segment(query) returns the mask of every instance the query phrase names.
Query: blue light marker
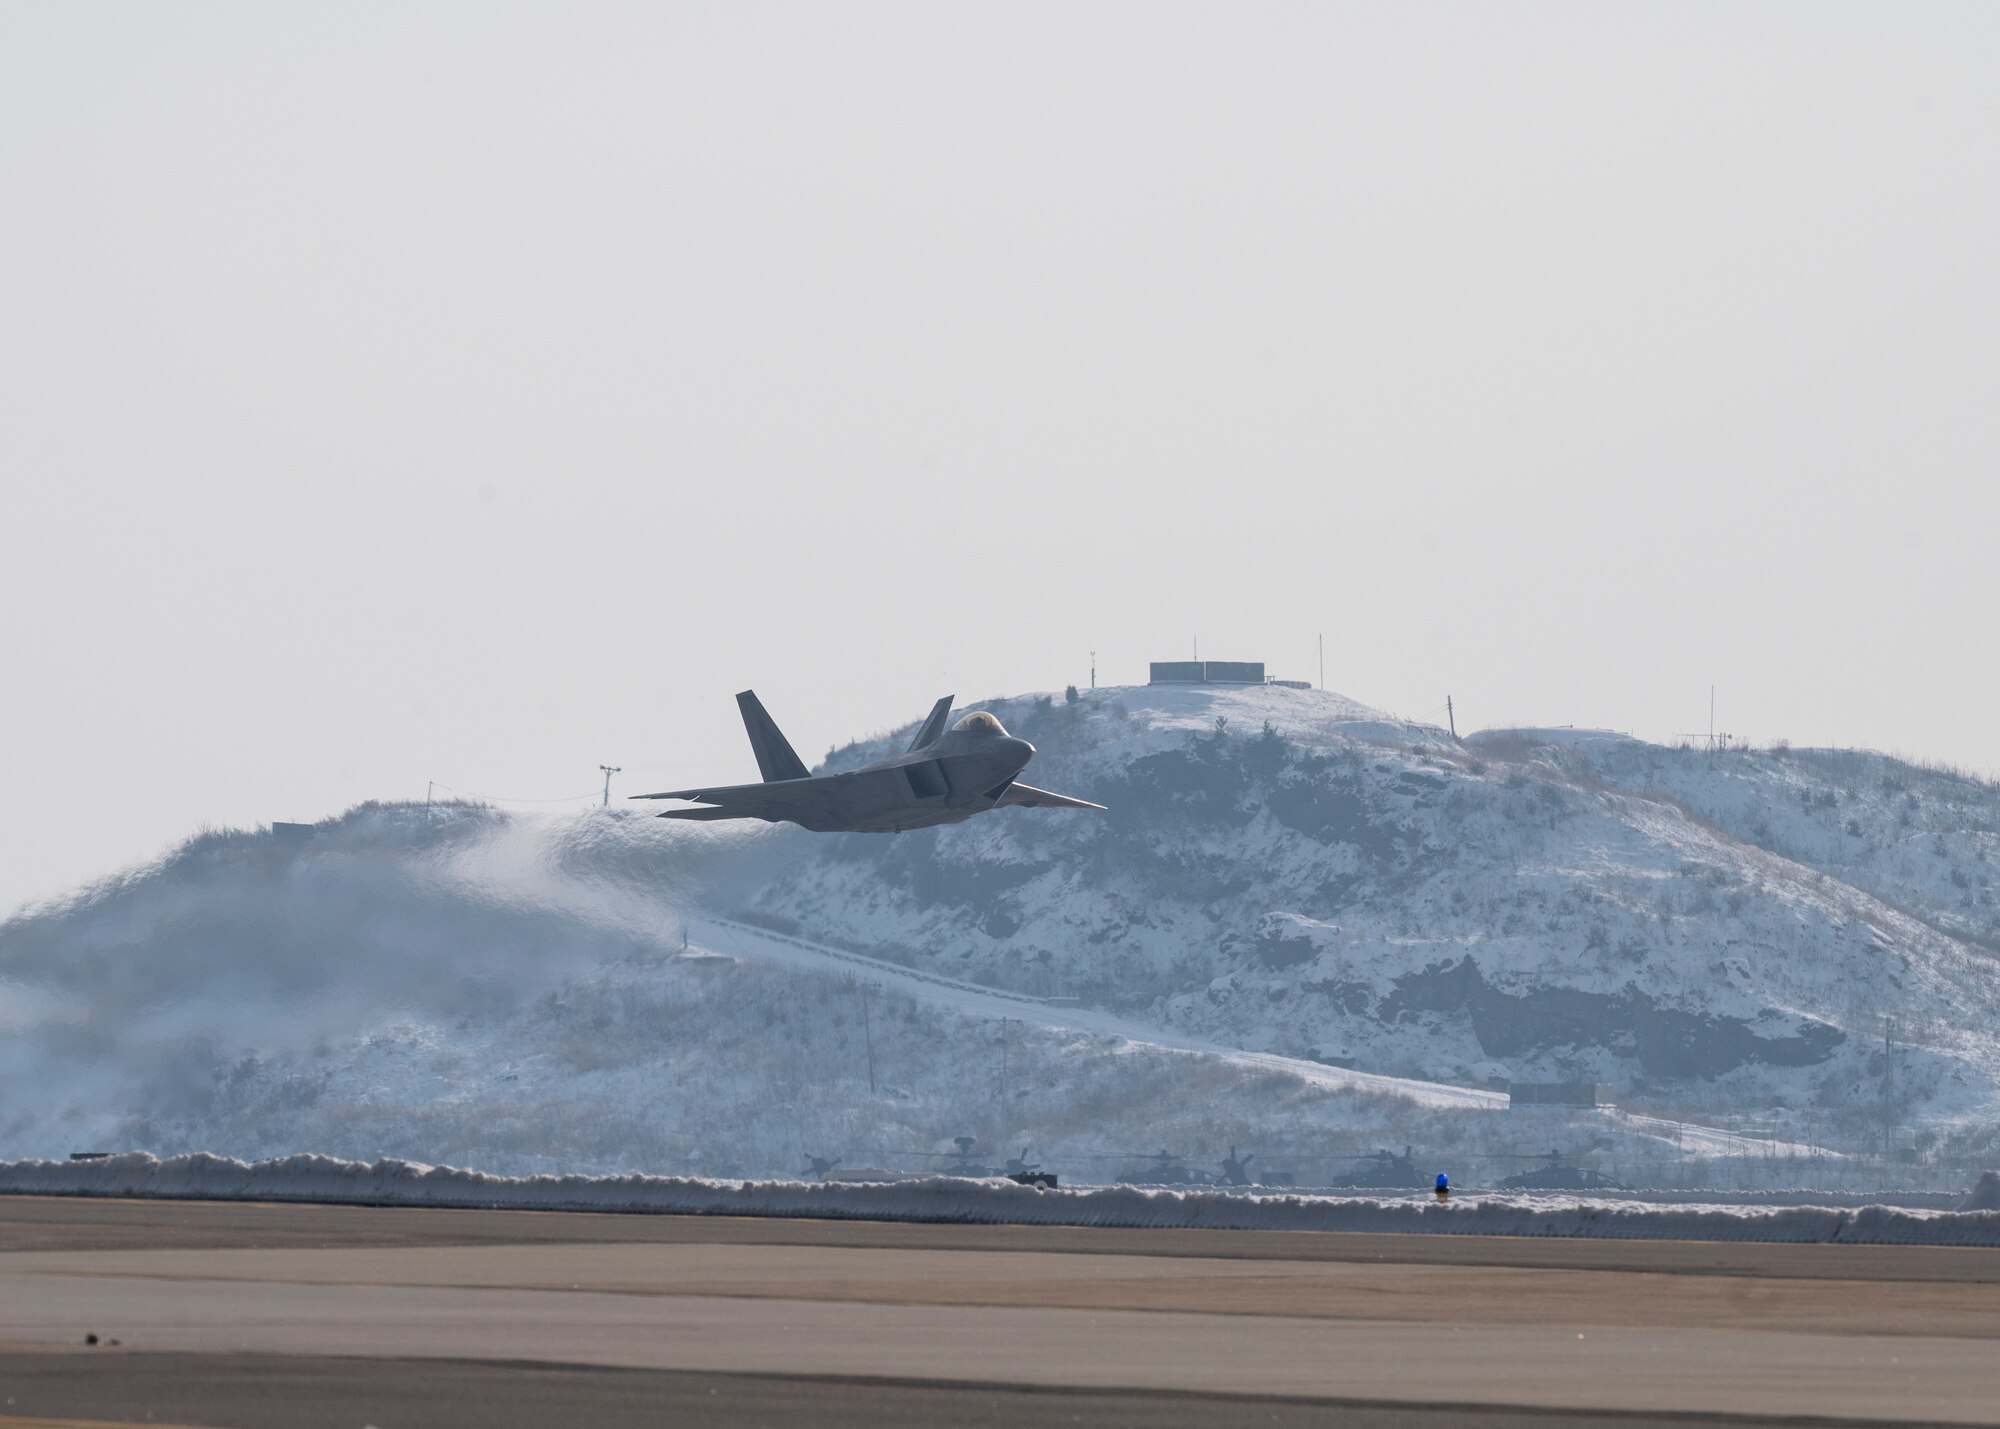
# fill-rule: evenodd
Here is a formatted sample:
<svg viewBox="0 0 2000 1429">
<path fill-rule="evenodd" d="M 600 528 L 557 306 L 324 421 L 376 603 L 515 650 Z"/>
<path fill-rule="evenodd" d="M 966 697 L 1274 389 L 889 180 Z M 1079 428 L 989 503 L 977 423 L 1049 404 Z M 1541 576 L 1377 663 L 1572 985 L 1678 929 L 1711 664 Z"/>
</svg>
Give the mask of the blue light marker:
<svg viewBox="0 0 2000 1429">
<path fill-rule="evenodd" d="M 1436 1176 L 1435 1187 L 1435 1195 L 1437 1199 L 1444 1200 L 1448 1198 L 1450 1193 L 1449 1179 L 1447 1174 L 1441 1172 Z"/>
</svg>

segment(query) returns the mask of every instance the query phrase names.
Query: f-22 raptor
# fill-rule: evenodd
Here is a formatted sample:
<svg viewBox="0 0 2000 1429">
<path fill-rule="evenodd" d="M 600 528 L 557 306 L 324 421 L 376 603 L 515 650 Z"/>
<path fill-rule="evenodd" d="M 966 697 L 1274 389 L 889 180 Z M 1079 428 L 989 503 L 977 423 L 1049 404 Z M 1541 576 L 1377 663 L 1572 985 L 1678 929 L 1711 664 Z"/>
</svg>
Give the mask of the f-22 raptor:
<svg viewBox="0 0 2000 1429">
<path fill-rule="evenodd" d="M 836 774 L 812 777 L 752 690 L 736 696 L 764 782 L 637 795 L 633 798 L 687 800 L 706 806 L 666 811 L 660 818 L 706 821 L 746 818 L 793 823 L 816 832 L 898 832 L 960 821 L 1002 806 L 1104 810 L 1103 805 L 1034 788 L 1017 779 L 1036 751 L 1030 742 L 1010 735 L 992 713 L 975 710 L 948 727 L 953 697 L 938 699 L 905 753 Z"/>
</svg>

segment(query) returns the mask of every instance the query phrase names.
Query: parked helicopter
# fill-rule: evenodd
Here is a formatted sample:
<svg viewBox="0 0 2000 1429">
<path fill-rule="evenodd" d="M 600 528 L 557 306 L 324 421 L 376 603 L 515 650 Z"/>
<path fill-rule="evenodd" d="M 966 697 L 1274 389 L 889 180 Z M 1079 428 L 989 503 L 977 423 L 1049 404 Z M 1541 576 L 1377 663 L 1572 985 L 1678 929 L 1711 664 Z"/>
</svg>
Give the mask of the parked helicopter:
<svg viewBox="0 0 2000 1429">
<path fill-rule="evenodd" d="M 1330 1187 L 1378 1189 L 1415 1189 L 1429 1186 L 1431 1182 L 1414 1164 L 1411 1145 L 1406 1145 L 1401 1156 L 1385 1148 L 1354 1159 L 1354 1169 L 1345 1175 L 1332 1178 L 1327 1183 Z"/>
<path fill-rule="evenodd" d="M 1239 1155 L 1233 1143 L 1222 1163 L 1221 1180 L 1223 1184 L 1239 1187 L 1255 1185 L 1276 1186 L 1292 1186 L 1297 1184 L 1297 1174 L 1293 1171 L 1268 1171 L 1253 1177 L 1248 1170 L 1249 1163 L 1255 1159 L 1255 1152 Z"/>
<path fill-rule="evenodd" d="M 914 1179 L 913 1173 L 892 1171 L 878 1167 L 845 1167 L 840 1160 L 808 1153 L 808 1163 L 800 1175 L 825 1182 L 834 1181 L 845 1183 L 880 1183 Z"/>
<path fill-rule="evenodd" d="M 1106 1155 L 1114 1159 L 1144 1163 L 1121 1172 L 1113 1179 L 1120 1184 L 1155 1186 L 1199 1186 L 1216 1184 L 1216 1178 L 1207 1172 L 1189 1167 L 1184 1156 L 1164 1149 L 1152 1153 L 1130 1152 L 1111 1152 Z"/>
<path fill-rule="evenodd" d="M 1187 1165 L 1186 1156 L 1164 1149 L 1149 1153 L 1127 1151 L 1105 1153 L 1107 1159 L 1141 1163 L 1121 1171 L 1114 1179 L 1121 1184 L 1157 1186 L 1222 1186 L 1245 1187 L 1254 1185 L 1287 1186 L 1296 1184 L 1296 1173 L 1291 1171 L 1267 1172 L 1253 1176 L 1248 1169 L 1256 1153 L 1240 1153 L 1232 1144 L 1218 1171 Z"/>
<path fill-rule="evenodd" d="M 1059 1182 L 1056 1173 L 1041 1171 L 1041 1162 L 1028 1160 L 1030 1147 L 1024 1145 L 1019 1155 L 1006 1158 L 1003 1168 L 995 1168 L 975 1161 L 977 1137 L 962 1135 L 954 1138 L 955 1152 L 919 1152 L 914 1154 L 933 1159 L 944 1159 L 949 1163 L 937 1169 L 939 1174 L 975 1178 L 1002 1176 L 1025 1185 L 1055 1188 Z"/>
<path fill-rule="evenodd" d="M 1560 1149 L 1552 1148 L 1547 1153 L 1505 1157 L 1499 1159 L 1528 1159 L 1543 1162 L 1542 1166 L 1524 1171 L 1497 1183 L 1502 1189 L 1578 1190 L 1599 1189 L 1622 1189 L 1622 1184 L 1604 1174 L 1570 1161 Z"/>
</svg>

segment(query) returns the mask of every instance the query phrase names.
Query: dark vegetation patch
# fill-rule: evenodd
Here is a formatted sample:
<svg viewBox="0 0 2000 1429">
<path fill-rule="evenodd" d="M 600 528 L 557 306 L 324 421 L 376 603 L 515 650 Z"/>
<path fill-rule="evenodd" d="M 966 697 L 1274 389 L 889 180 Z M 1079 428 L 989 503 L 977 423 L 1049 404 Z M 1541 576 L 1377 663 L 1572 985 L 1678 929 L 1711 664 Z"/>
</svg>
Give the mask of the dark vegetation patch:
<svg viewBox="0 0 2000 1429">
<path fill-rule="evenodd" d="M 1530 1056 L 1563 1047 L 1603 1047 L 1637 1062 L 1648 1075 L 1667 1079 L 1714 1078 L 1749 1064 L 1798 1067 L 1823 1063 L 1846 1039 L 1845 1034 L 1823 1023 L 1800 1018 L 1796 1034 L 1783 1037 L 1759 1036 L 1745 1019 L 1692 1013 L 1662 1006 L 1657 1000 L 1632 988 L 1613 995 L 1552 986 L 1516 994 L 1497 989 L 1487 982 L 1474 957 L 1403 976 L 1379 1010 L 1384 1022 L 1415 1012 L 1466 1012 L 1483 1051 L 1499 1058 Z"/>
</svg>

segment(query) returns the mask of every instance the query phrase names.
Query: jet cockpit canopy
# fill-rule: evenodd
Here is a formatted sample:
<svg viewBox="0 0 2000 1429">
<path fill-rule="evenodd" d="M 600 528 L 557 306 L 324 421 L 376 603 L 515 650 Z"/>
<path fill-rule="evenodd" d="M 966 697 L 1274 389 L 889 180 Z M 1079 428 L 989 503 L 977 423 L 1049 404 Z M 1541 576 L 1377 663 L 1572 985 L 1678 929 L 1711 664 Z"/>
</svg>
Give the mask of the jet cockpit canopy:
<svg viewBox="0 0 2000 1429">
<path fill-rule="evenodd" d="M 954 726 L 954 731 L 977 735 L 1005 737 L 1007 733 L 1000 721 L 991 713 L 984 711 L 974 711 L 961 718 Z"/>
</svg>

